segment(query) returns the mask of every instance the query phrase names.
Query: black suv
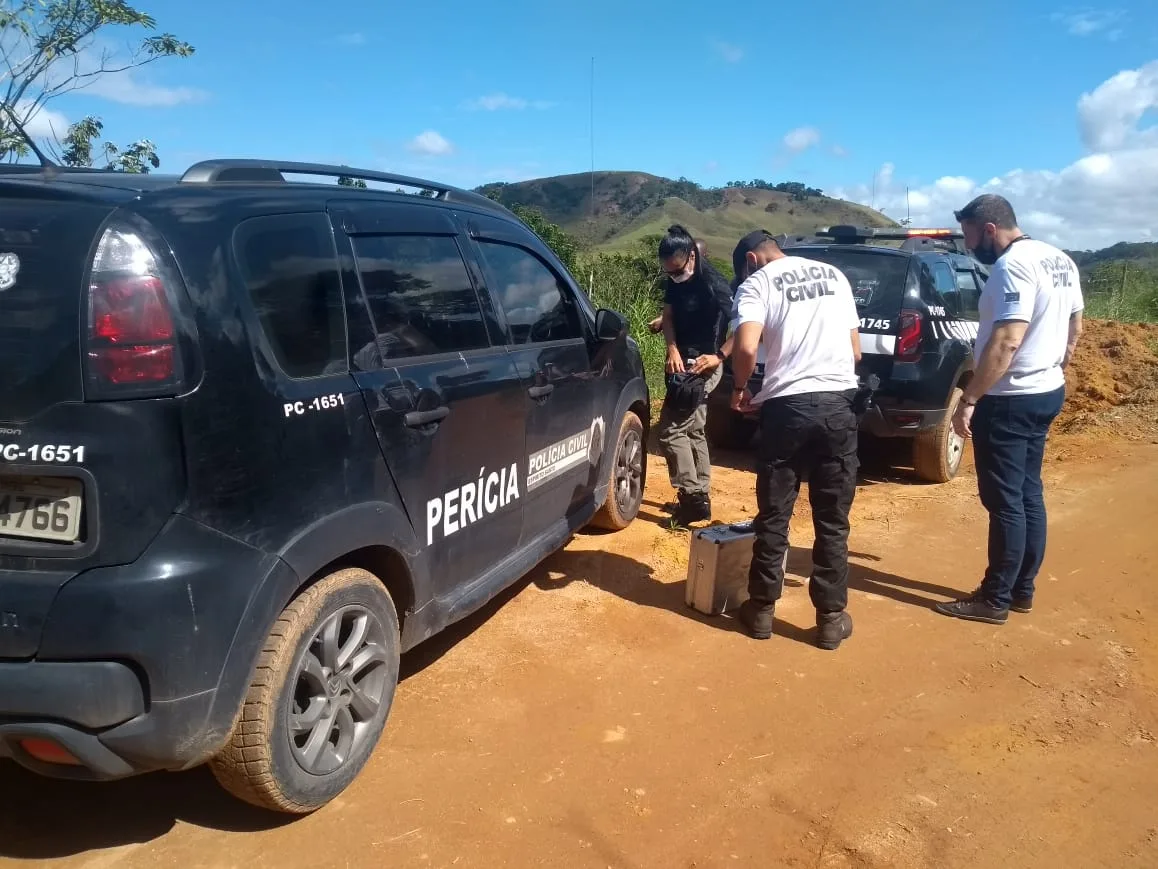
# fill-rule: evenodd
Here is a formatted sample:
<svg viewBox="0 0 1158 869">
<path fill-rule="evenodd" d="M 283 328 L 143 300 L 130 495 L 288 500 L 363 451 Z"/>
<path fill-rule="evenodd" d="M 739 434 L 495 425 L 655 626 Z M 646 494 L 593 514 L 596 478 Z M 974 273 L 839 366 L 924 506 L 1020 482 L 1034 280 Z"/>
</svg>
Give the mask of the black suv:
<svg viewBox="0 0 1158 869">
<path fill-rule="evenodd" d="M 487 603 L 588 524 L 619 530 L 635 519 L 644 487 L 649 398 L 638 350 L 621 315 L 593 305 L 549 248 L 508 210 L 477 194 L 418 179 L 335 166 L 217 159 L 168 177 L 30 167 L 0 169 L 0 755 L 45 775 L 108 780 L 152 770 L 181 770 L 207 762 L 228 791 L 258 805 L 295 814 L 317 809 L 353 781 L 380 738 L 394 696 L 401 654 Z M 365 190 L 333 183 L 343 176 L 370 182 Z"/>
<path fill-rule="evenodd" d="M 965 252 L 961 233 L 946 229 L 868 229 L 837 225 L 812 236 L 777 237 L 784 252 L 828 263 L 840 269 L 851 282 L 859 313 L 862 354 L 858 374 L 866 383 L 873 374 L 880 379 L 873 406 L 862 419 L 861 430 L 876 437 L 912 439 L 915 473 L 929 482 L 946 482 L 956 477 L 965 443 L 952 429 L 951 420 L 964 386 L 972 375 L 980 293 L 988 274 L 984 266 Z M 730 367 L 726 367 L 719 387 L 710 395 L 706 433 L 712 445 L 735 450 L 747 446 L 758 428 L 758 413 L 738 414 L 729 408 L 732 384 Z M 763 376 L 762 354 L 749 389 L 756 394 Z"/>
</svg>

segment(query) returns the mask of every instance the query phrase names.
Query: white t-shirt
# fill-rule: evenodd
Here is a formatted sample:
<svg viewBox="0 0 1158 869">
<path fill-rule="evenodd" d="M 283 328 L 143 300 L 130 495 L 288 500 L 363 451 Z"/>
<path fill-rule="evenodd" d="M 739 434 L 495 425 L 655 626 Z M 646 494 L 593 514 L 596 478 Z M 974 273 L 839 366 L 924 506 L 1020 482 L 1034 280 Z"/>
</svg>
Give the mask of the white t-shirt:
<svg viewBox="0 0 1158 869">
<path fill-rule="evenodd" d="M 752 401 L 759 403 L 774 398 L 810 392 L 837 392 L 858 387 L 850 336 L 859 326 L 859 317 L 849 282 L 840 270 L 828 264 L 796 256 L 785 256 L 770 263 L 752 275 L 736 289 L 733 311 L 733 329 L 744 323 L 756 322 L 763 326 L 764 374 L 762 388 Z"/>
<path fill-rule="evenodd" d="M 980 321 L 976 346 L 976 359 L 980 358 L 992 335 L 995 324 L 1002 321 L 1021 321 L 1030 324 L 1007 373 L 987 394 L 994 395 L 1016 395 L 1049 393 L 1064 386 L 1065 380 L 1061 366 L 1066 350 L 1071 316 L 1084 308 L 1078 269 L 1070 257 L 1056 247 L 1035 239 L 1024 239 L 1011 245 L 994 265 L 980 298 Z"/>
</svg>

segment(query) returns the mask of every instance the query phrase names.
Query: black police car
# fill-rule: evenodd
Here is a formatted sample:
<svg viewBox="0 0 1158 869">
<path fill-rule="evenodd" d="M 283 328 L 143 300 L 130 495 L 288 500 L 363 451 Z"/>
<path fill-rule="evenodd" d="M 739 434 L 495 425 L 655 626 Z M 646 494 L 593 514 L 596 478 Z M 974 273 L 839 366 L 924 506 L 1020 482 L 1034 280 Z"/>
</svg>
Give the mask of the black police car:
<svg viewBox="0 0 1158 869">
<path fill-rule="evenodd" d="M 170 177 L 28 167 L 0 169 L 0 742 L 0 753 L 39 773 L 75 779 L 113 779 L 152 770 L 180 770 L 207 762 L 228 791 L 255 804 L 296 814 L 316 809 L 342 791 L 360 771 L 380 737 L 394 696 L 400 654 L 479 608 L 589 524 L 620 530 L 636 517 L 644 485 L 649 398 L 638 350 L 618 312 L 595 309 L 553 253 L 507 210 L 480 195 L 420 179 L 313 164 L 215 159 Z M 343 175 L 389 186 L 357 189 L 332 183 Z"/>
<path fill-rule="evenodd" d="M 946 482 L 956 477 L 965 443 L 952 429 L 951 420 L 964 386 L 972 375 L 980 293 L 988 274 L 984 266 L 965 251 L 962 233 L 947 229 L 868 229 L 837 225 L 812 236 L 781 236 L 777 239 L 785 252 L 836 265 L 850 279 L 859 312 L 862 355 L 857 374 L 867 383 L 873 374 L 880 380 L 872 406 L 862 419 L 861 430 L 875 437 L 912 439 L 915 472 L 927 482 Z M 718 387 L 710 397 L 706 433 L 713 446 L 736 449 L 747 446 L 758 428 L 757 413 L 739 414 L 728 407 L 733 384 L 727 367 Z M 750 388 L 755 395 L 763 376 L 763 364 L 758 364 Z"/>
</svg>

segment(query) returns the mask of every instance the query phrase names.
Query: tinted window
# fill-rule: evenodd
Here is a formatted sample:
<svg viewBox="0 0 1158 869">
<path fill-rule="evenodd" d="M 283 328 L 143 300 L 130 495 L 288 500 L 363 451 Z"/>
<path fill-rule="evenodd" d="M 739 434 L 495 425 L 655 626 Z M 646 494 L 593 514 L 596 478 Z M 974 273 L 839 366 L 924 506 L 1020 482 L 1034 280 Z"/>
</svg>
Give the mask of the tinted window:
<svg viewBox="0 0 1158 869">
<path fill-rule="evenodd" d="M 235 243 L 235 252 L 264 333 L 282 370 L 292 378 L 305 378 L 346 371 L 346 340 L 342 293 L 329 221 L 325 214 L 299 214 L 262 217 L 246 221 L 239 227 Z"/>
<path fill-rule="evenodd" d="M 955 293 L 957 290 L 957 283 L 953 271 L 947 263 L 943 262 L 934 263 L 933 270 L 934 281 L 937 291 L 943 294 Z"/>
<path fill-rule="evenodd" d="M 909 258 L 905 256 L 828 248 L 814 250 L 805 248 L 797 253 L 801 256 L 830 264 L 839 269 L 850 282 L 860 316 L 895 317 L 900 310 L 909 266 Z"/>
<path fill-rule="evenodd" d="M 488 346 L 489 341 L 480 307 L 455 238 L 439 236 L 366 236 L 352 239 L 363 287 L 376 328 L 378 349 L 382 359 L 398 359 L 477 349 Z"/>
<path fill-rule="evenodd" d="M 509 245 L 482 241 L 480 245 L 488 270 L 488 281 L 492 294 L 506 316 L 514 344 L 555 341 L 582 337 L 575 308 L 569 294 L 555 274 L 540 260 L 525 250 Z"/>
<path fill-rule="evenodd" d="M 961 297 L 961 312 L 963 316 L 973 319 L 979 318 L 979 301 L 980 289 L 976 277 L 972 271 L 957 270 L 956 274 L 957 280 L 957 287 Z"/>
</svg>

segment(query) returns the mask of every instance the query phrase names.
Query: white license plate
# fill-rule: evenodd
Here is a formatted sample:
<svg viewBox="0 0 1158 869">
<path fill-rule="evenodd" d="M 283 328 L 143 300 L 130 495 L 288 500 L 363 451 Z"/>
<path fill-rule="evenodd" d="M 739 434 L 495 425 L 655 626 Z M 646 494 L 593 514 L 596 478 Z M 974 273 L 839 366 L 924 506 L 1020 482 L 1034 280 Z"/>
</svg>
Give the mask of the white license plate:
<svg viewBox="0 0 1158 869">
<path fill-rule="evenodd" d="M 0 477 L 0 536 L 17 537 L 60 542 L 75 542 L 79 537 L 83 501 L 81 484 L 74 480 L 47 477 L 31 478 Z"/>
</svg>

